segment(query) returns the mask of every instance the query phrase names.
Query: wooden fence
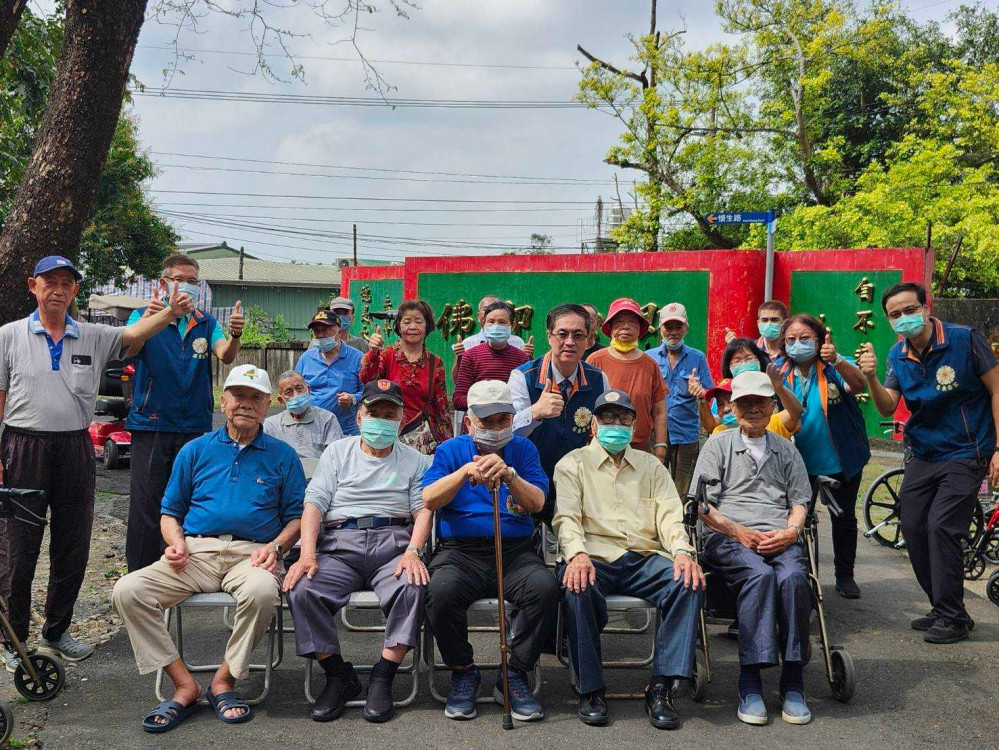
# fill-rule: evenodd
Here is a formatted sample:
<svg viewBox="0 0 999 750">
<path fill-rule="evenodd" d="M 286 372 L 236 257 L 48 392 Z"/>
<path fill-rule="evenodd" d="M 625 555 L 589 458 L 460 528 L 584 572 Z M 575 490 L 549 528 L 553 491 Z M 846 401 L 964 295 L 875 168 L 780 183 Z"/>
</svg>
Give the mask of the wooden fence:
<svg viewBox="0 0 999 750">
<path fill-rule="evenodd" d="M 308 347 L 308 342 L 297 341 L 271 343 L 264 349 L 241 349 L 235 361 L 231 365 L 226 365 L 216 358 L 214 362 L 214 382 L 218 385 L 222 385 L 232 368 L 239 365 L 250 364 L 267 371 L 273 388 L 277 388 L 277 378 L 281 373 L 294 367 L 300 357 Z"/>
</svg>

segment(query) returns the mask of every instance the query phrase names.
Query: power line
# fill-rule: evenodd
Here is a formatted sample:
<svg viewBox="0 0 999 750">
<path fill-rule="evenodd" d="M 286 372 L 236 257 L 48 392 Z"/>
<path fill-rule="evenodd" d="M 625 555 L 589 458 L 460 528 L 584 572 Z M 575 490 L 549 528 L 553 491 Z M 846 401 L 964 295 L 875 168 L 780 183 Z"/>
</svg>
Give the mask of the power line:
<svg viewBox="0 0 999 750">
<path fill-rule="evenodd" d="M 532 223 L 525 224 L 493 223 L 416 222 L 399 221 L 365 220 L 364 225 L 432 226 L 437 227 L 491 227 L 512 228 L 516 227 L 531 228 L 577 228 L 577 223 L 566 224 Z M 191 213 L 191 215 L 214 217 L 286 220 L 317 223 L 348 224 L 353 223 L 348 219 L 327 219 L 307 217 L 283 216 L 248 214 Z M 185 205 L 206 205 L 193 203 Z"/>
<path fill-rule="evenodd" d="M 340 196 L 291 195 L 285 194 L 261 193 L 245 193 L 225 191 L 201 191 L 152 189 L 148 192 L 168 194 L 211 195 L 222 195 L 238 197 L 256 197 L 316 200 L 373 201 L 386 202 L 412 202 L 457 203 L 465 204 L 470 203 L 505 204 L 518 205 L 522 204 L 591 205 L 591 201 L 541 200 L 508 200 L 474 199 L 430 198 L 399 198 L 377 197 Z"/>
<path fill-rule="evenodd" d="M 155 206 L 181 206 L 270 209 L 281 210 L 337 212 L 366 212 L 375 211 L 382 213 L 517 213 L 578 212 L 578 208 L 492 208 L 474 209 L 452 208 L 428 208 L 352 207 L 298 206 L 284 206 L 249 204 L 187 202 L 156 201 Z"/>
</svg>

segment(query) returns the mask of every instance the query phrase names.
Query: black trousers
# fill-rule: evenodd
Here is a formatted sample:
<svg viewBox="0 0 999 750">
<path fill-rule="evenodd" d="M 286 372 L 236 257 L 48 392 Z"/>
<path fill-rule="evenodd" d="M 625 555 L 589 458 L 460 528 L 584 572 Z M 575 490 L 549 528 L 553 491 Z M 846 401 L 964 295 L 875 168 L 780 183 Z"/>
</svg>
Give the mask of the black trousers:
<svg viewBox="0 0 999 750">
<path fill-rule="evenodd" d="M 842 510 L 842 514 L 837 516 L 830 513 L 831 530 L 834 559 L 834 571 L 837 579 L 853 577 L 858 543 L 858 524 L 856 512 L 857 500 L 862 479 L 862 471 L 858 471 L 852 478 L 846 479 L 841 472 L 830 476 L 841 484 L 838 488 L 830 492 Z M 809 478 L 813 488 L 818 480 L 816 476 L 810 474 Z"/>
<path fill-rule="evenodd" d="M 128 523 L 126 537 L 126 560 L 129 573 L 155 563 L 162 556 L 165 546 L 160 529 L 161 504 L 176 457 L 182 446 L 202 433 L 182 433 L 136 430 L 131 433 L 132 439 L 130 462 L 130 499 Z"/>
<path fill-rule="evenodd" d="M 474 663 L 473 649 L 468 640 L 467 609 L 476 599 L 497 597 L 497 583 L 492 539 L 442 542 L 429 567 L 431 578 L 426 598 L 427 617 L 445 664 L 452 667 L 465 666 Z M 512 668 L 530 672 L 536 664 L 547 639 L 555 627 L 561 594 L 560 587 L 554 576 L 534 550 L 533 539 L 504 540 L 504 577 L 505 599 L 517 608 L 510 610 L 511 627 L 508 635 L 509 663 Z"/>
<path fill-rule="evenodd" d="M 987 470 L 987 463 L 964 458 L 934 464 L 911 456 L 905 463 L 905 472 L 900 491 L 901 509 L 901 526 L 911 564 L 918 582 L 928 597 L 935 615 L 956 624 L 967 623 L 969 618 L 963 603 L 964 586 L 962 538 L 968 534 L 979 489 Z"/>
<path fill-rule="evenodd" d="M 44 517 L 49 513 L 50 537 L 49 549 L 50 569 L 42 636 L 49 640 L 58 640 L 69 627 L 75 605 L 87 568 L 93 519 L 96 463 L 92 442 L 87 431 L 61 432 L 32 432 L 6 427 L 0 442 L 0 455 L 4 468 L 4 485 L 12 488 L 45 490 L 46 496 L 41 500 L 19 501 L 35 514 Z M 35 525 L 16 518 L 0 518 L 0 595 L 7 601 L 9 618 L 15 634 L 23 642 L 28 636 L 30 620 L 32 584 L 43 540 L 44 524 Z M 24 512 L 14 507 L 15 516 Z"/>
</svg>

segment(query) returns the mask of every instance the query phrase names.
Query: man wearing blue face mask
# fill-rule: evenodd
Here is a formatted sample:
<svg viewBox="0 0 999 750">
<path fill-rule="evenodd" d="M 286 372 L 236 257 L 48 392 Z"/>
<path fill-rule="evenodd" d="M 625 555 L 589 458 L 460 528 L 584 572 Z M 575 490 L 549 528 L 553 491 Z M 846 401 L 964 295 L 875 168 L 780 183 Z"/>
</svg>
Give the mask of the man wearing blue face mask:
<svg viewBox="0 0 999 750">
<path fill-rule="evenodd" d="M 263 423 L 264 433 L 290 444 L 301 458 L 319 459 L 329 444 L 344 437 L 340 424 L 333 413 L 311 403 L 312 398 L 310 390 L 301 374 L 293 369 L 280 374 L 278 381 L 278 401 L 287 408 L 285 412 L 268 417 Z"/>
<path fill-rule="evenodd" d="M 372 670 L 363 717 L 374 723 L 387 721 L 394 712 L 390 685 L 407 651 L 417 643 L 428 574 L 423 562 L 423 548 L 430 536 L 432 513 L 423 507 L 424 455 L 397 441 L 403 414 L 403 398 L 399 385 L 387 380 L 372 380 L 364 388 L 357 417 L 360 435 L 340 440 L 324 452 L 305 494 L 300 559 L 289 570 L 283 585 L 295 621 L 296 651 L 301 656 L 316 659 L 326 674 L 326 685 L 315 701 L 311 717 L 316 721 L 333 721 L 341 715 L 347 703 L 363 691 L 351 663 L 343 661 L 336 626 L 336 616 L 355 591 L 374 590 L 387 617 L 381 657 Z"/>
<path fill-rule="evenodd" d="M 689 388 L 691 381 L 704 389 L 712 389 L 713 383 L 707 360 L 703 352 L 685 344 L 683 340 L 690 327 L 684 305 L 674 302 L 664 306 L 659 315 L 660 333 L 664 342 L 658 347 L 648 352 L 657 363 L 668 388 L 667 402 L 668 436 L 668 466 L 681 498 L 686 495 L 699 452 L 698 402 L 696 396 Z"/>
<path fill-rule="evenodd" d="M 341 325 L 340 317 L 329 309 L 321 308 L 314 315 L 308 326 L 313 335 L 314 346 L 304 352 L 295 365 L 295 370 L 301 373 L 312 394 L 312 404 L 335 413 L 344 435 L 357 435 L 359 430 L 356 421 L 357 405 L 363 387 L 359 376 L 363 354 L 340 339 Z"/>
<path fill-rule="evenodd" d="M 128 324 L 163 310 L 168 289 L 176 282 L 179 292 L 190 297 L 196 308 L 190 315 L 178 319 L 166 329 L 130 351 L 136 368 L 132 405 L 125 425 L 131 433 L 129 516 L 126 539 L 126 556 L 129 572 L 145 567 L 160 559 L 164 546 L 159 526 L 160 506 L 177 454 L 186 443 L 211 430 L 214 405 L 211 354 L 228 365 L 234 361 L 239 351 L 244 319 L 241 302 L 236 302 L 229 323 L 230 336 L 227 340 L 219 323 L 210 313 L 198 308 L 200 297 L 199 267 L 196 260 L 181 253 L 168 256 L 163 262 L 159 286 L 148 306 L 133 313 Z"/>
<path fill-rule="evenodd" d="M 330 301 L 328 308 L 340 319 L 340 332 L 339 337 L 342 342 L 363 353 L 368 351 L 369 347 L 365 339 L 351 334 L 350 329 L 354 321 L 355 306 L 353 301 L 346 297 L 337 297 Z"/>
<path fill-rule="evenodd" d="M 964 606 L 963 556 L 962 539 L 967 536 L 981 482 L 987 475 L 993 484 L 999 483 L 999 454 L 995 445 L 999 418 L 999 368 L 994 353 L 985 338 L 977 331 L 930 317 L 925 288 L 915 283 L 899 283 L 884 292 L 881 304 L 895 332 L 903 337 L 890 351 L 884 385 L 878 380 L 876 359 L 872 345 L 867 344 L 858 363 L 867 380 L 874 403 L 884 417 L 894 413 L 902 396 L 911 415 L 904 428 L 908 452 L 900 495 L 902 509 L 900 521 L 913 571 L 932 605 L 930 613 L 911 622 L 912 629 L 925 632 L 924 641 L 935 644 L 953 643 L 967 638 L 974 625 Z"/>
<path fill-rule="evenodd" d="M 579 693 L 578 717 L 586 725 L 604 725 L 608 721 L 599 635 L 609 620 L 605 597 L 616 594 L 643 598 L 656 606 L 659 613 L 652 678 L 645 692 L 646 710 L 654 727 L 667 730 L 679 727 L 679 718 L 673 704 L 673 680 L 692 676 L 700 604 L 704 587 L 704 576 L 694 559 L 683 521 L 683 504 L 667 470 L 654 456 L 630 447 L 635 410 L 627 393 L 611 389 L 601 395 L 594 406 L 591 430 L 595 438 L 587 447 L 576 449 L 560 460 L 555 469 L 556 513 L 552 522 L 562 547 L 557 575 L 565 587 L 569 651 Z"/>
</svg>

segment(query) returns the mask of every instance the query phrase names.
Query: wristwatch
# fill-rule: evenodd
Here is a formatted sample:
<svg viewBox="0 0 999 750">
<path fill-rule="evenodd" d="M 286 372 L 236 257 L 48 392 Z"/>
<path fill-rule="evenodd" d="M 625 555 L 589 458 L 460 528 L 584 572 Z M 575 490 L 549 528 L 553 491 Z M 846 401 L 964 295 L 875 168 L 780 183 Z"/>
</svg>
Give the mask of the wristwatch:
<svg viewBox="0 0 999 750">
<path fill-rule="evenodd" d="M 285 551 L 283 548 L 278 542 L 275 541 L 270 543 L 277 553 L 280 558 L 284 553 Z"/>
<path fill-rule="evenodd" d="M 844 356 L 841 353 L 837 352 L 837 357 L 833 362 L 831 366 L 836 367 L 843 363 L 845 360 Z"/>
<path fill-rule="evenodd" d="M 230 337 L 236 339 L 240 339 L 242 335 L 242 331 L 238 334 L 235 333 L 230 330 Z"/>
<path fill-rule="evenodd" d="M 789 524 L 788 528 L 792 528 L 796 530 L 797 537 L 796 541 L 800 543 L 804 543 L 803 531 L 804 529 L 803 525 L 793 524 Z"/>
<path fill-rule="evenodd" d="M 408 552 L 412 552 L 416 554 L 421 561 L 424 561 L 424 552 L 423 548 L 420 548 L 413 545 L 409 545 L 406 550 Z"/>
<path fill-rule="evenodd" d="M 693 554 L 689 551 L 684 549 L 680 549 L 673 553 L 674 558 L 678 555 L 684 555 L 693 560 Z"/>
<path fill-rule="evenodd" d="M 504 484 L 505 484 L 509 487 L 519 476 L 517 472 L 513 467 L 509 467 L 510 471 L 510 476 L 502 480 Z"/>
</svg>

